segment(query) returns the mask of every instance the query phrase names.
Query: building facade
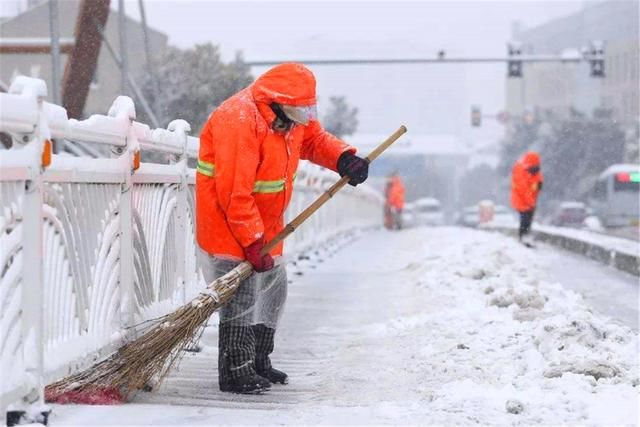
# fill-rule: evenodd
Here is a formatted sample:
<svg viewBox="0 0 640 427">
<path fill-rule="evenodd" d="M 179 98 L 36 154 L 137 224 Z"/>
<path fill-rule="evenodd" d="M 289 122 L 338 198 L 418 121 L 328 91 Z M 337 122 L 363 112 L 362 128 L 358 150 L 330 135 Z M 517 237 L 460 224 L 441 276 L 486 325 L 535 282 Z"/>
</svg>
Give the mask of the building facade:
<svg viewBox="0 0 640 427">
<path fill-rule="evenodd" d="M 100 52 L 95 73 L 84 109 L 84 117 L 95 113 L 106 114 L 114 99 L 121 94 L 121 76 L 120 69 L 103 42 Z M 30 3 L 30 7 L 26 11 L 0 23 L 0 38 L 22 39 L 49 38 L 49 5 L 47 1 Z M 52 71 L 52 60 L 50 54 L 0 54 L 0 80 L 8 85 L 16 75 L 25 75 L 45 79 L 50 92 L 53 87 L 51 79 Z M 128 17 L 126 17 L 127 48 L 129 72 L 137 82 L 146 70 L 146 62 L 142 24 Z M 75 0 L 58 1 L 60 38 L 73 38 L 80 1 Z M 111 10 L 104 31 L 105 38 L 120 57 L 120 49 L 118 19 L 118 12 Z M 159 31 L 148 28 L 150 48 L 154 56 L 159 57 L 167 46 L 168 37 Z M 61 58 L 61 75 L 63 75 L 68 56 L 63 54 Z M 49 92 L 49 101 L 54 98 Z"/>
</svg>

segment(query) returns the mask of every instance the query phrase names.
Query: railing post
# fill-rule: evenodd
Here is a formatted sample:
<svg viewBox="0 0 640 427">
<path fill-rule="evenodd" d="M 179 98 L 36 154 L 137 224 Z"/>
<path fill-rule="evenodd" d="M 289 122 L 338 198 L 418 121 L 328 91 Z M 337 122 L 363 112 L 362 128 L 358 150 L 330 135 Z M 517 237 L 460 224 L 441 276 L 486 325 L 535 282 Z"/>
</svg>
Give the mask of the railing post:
<svg viewBox="0 0 640 427">
<path fill-rule="evenodd" d="M 123 170 L 124 180 L 122 184 L 118 211 L 120 226 L 120 237 L 119 242 L 120 246 L 119 279 L 120 301 L 120 327 L 125 328 L 134 325 L 135 303 L 135 283 L 133 241 L 133 206 L 132 177 L 134 170 L 135 157 L 139 155 L 139 147 L 136 134 L 132 125 L 136 116 L 134 103 L 128 96 L 118 96 L 107 114 L 111 117 L 117 117 L 122 119 L 123 125 L 127 126 L 126 147 L 114 147 L 112 151 L 114 156 L 120 159 Z"/>
<path fill-rule="evenodd" d="M 187 302 L 187 268 L 186 264 L 187 260 L 186 253 L 190 231 L 187 226 L 188 216 L 188 200 L 187 193 L 189 190 L 187 178 L 187 173 L 188 169 L 187 164 L 188 157 L 187 152 L 188 134 L 191 129 L 189 124 L 184 120 L 177 119 L 168 124 L 168 130 L 174 132 L 182 143 L 183 149 L 176 165 L 178 167 L 180 175 L 180 182 L 177 194 L 175 230 L 178 243 L 176 258 L 176 265 L 177 267 L 176 276 L 182 291 L 181 299 L 183 304 Z"/>
<path fill-rule="evenodd" d="M 14 82 L 10 88 L 9 93 L 17 93 L 37 99 L 38 111 L 37 125 L 31 134 L 20 134 L 21 138 L 15 139 L 30 158 L 28 177 L 25 181 L 25 191 L 22 203 L 22 284 L 21 288 L 22 328 L 22 357 L 26 376 L 25 380 L 26 392 L 21 402 L 15 404 L 8 413 L 14 417 L 22 415 L 27 422 L 46 422 L 49 411 L 44 404 L 44 345 L 43 322 L 44 301 L 43 265 L 46 261 L 43 254 L 43 194 L 42 181 L 44 150 L 51 150 L 50 142 L 50 134 L 43 108 L 44 98 L 47 94 L 46 84 L 41 80 L 19 77 Z"/>
</svg>

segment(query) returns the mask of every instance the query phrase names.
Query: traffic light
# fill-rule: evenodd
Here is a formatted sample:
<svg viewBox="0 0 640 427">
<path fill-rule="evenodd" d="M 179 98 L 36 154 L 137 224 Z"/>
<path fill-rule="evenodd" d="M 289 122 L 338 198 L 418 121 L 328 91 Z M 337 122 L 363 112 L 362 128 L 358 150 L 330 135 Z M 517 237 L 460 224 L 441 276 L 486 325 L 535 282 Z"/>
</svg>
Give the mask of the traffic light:
<svg viewBox="0 0 640 427">
<path fill-rule="evenodd" d="M 605 67 L 604 42 L 600 40 L 595 40 L 591 41 L 588 53 L 589 55 L 590 69 L 590 73 L 591 77 L 600 78 L 605 78 Z"/>
<path fill-rule="evenodd" d="M 508 63 L 508 78 L 522 78 L 522 61 L 518 58 L 520 58 L 522 54 L 522 50 L 521 43 L 517 42 L 509 42 L 507 46 L 508 46 L 508 54 L 509 58 Z"/>
<path fill-rule="evenodd" d="M 475 105 L 471 107 L 471 126 L 474 127 L 480 127 L 481 125 L 482 119 L 482 115 L 480 106 Z"/>
</svg>

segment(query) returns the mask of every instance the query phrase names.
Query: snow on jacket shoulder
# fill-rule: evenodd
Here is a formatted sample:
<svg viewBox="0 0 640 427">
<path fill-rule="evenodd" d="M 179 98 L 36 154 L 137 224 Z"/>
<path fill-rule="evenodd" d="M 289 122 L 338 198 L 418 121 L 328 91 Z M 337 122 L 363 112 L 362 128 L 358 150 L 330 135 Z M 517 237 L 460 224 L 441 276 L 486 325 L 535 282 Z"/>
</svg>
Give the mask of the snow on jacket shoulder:
<svg viewBox="0 0 640 427">
<path fill-rule="evenodd" d="M 213 112 L 202 130 L 196 180 L 196 226 L 198 244 L 209 254 L 244 259 L 243 249 L 262 236 L 269 242 L 284 226 L 284 214 L 292 195 L 293 183 L 300 158 L 306 159 L 335 171 L 338 158 L 343 152 L 356 150 L 324 130 L 318 121 L 311 121 L 307 126 L 297 125 L 285 134 L 274 131 L 271 126 L 276 117 L 270 107 L 272 102 L 287 103 L 293 105 L 309 105 L 315 103 L 315 79 L 309 70 L 298 64 L 281 64 L 263 74 L 250 86 L 228 99 Z M 270 251 L 273 256 L 282 254 L 283 244 Z"/>
</svg>

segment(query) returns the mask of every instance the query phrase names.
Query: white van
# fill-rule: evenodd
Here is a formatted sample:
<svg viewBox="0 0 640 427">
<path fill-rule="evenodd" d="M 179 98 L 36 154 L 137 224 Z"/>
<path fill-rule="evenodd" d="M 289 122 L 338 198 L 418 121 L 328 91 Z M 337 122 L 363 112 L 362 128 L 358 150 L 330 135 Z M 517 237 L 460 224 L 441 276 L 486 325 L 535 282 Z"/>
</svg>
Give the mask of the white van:
<svg viewBox="0 0 640 427">
<path fill-rule="evenodd" d="M 431 198 L 421 198 L 412 203 L 413 223 L 418 226 L 422 225 L 439 226 L 444 225 L 444 214 L 441 207 L 441 203 L 437 199 Z"/>
</svg>

